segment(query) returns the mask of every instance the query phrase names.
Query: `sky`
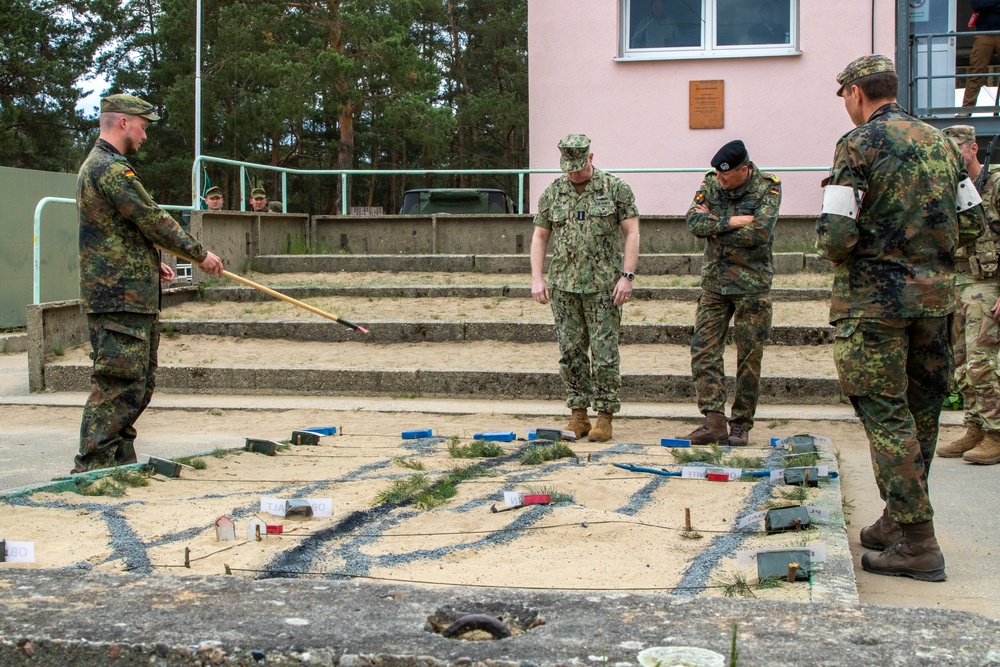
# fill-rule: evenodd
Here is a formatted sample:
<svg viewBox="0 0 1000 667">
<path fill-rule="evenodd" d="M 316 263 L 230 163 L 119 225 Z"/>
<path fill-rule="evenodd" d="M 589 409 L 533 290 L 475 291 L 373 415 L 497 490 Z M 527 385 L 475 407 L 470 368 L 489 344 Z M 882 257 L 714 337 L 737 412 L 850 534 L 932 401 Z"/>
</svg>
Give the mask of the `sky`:
<svg viewBox="0 0 1000 667">
<path fill-rule="evenodd" d="M 87 117 L 92 117 L 96 116 L 102 94 L 108 85 L 108 81 L 102 76 L 93 79 L 81 80 L 77 83 L 85 94 L 77 103 L 76 109 L 80 111 Z"/>
</svg>

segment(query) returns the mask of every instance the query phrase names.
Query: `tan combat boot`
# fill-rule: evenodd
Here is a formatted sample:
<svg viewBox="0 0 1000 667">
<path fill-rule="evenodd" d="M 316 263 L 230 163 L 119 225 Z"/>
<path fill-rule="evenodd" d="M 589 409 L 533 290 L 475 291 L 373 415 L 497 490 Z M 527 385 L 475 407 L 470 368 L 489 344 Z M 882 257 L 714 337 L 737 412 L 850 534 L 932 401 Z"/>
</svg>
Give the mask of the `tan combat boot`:
<svg viewBox="0 0 1000 667">
<path fill-rule="evenodd" d="M 563 429 L 573 431 L 578 439 L 590 433 L 591 429 L 591 423 L 588 417 L 586 409 L 573 409 L 570 421 Z"/>
<path fill-rule="evenodd" d="M 862 566 L 864 570 L 877 574 L 893 576 L 906 576 L 923 581 L 942 581 L 946 579 L 944 558 L 934 534 L 933 522 L 929 520 L 924 522 L 900 525 L 902 529 L 902 537 L 893 545 L 879 553 L 869 552 L 862 555 Z"/>
<path fill-rule="evenodd" d="M 884 509 L 880 518 L 872 525 L 862 528 L 860 532 L 860 540 L 863 547 L 874 550 L 882 551 L 894 545 L 903 534 L 899 524 L 889 518 L 887 509 Z"/>
<path fill-rule="evenodd" d="M 964 453 L 962 457 L 964 461 L 977 464 L 988 465 L 992 465 L 1000 463 L 1000 432 L 990 431 L 986 433 L 984 439 L 974 448 Z"/>
<path fill-rule="evenodd" d="M 727 427 L 727 421 L 725 415 L 720 412 L 708 412 L 705 417 L 705 421 L 697 428 L 685 437 L 690 441 L 691 446 L 701 446 L 715 443 L 728 444 L 729 433 Z"/>
<path fill-rule="evenodd" d="M 590 431 L 588 440 L 592 442 L 604 442 L 610 440 L 612 436 L 612 423 L 613 417 L 612 413 L 606 412 L 599 412 L 597 422 L 594 428 Z"/>
<path fill-rule="evenodd" d="M 969 424 L 967 432 L 963 436 L 949 444 L 942 447 L 937 447 L 937 456 L 944 458 L 955 458 L 962 457 L 964 453 L 974 448 L 982 442 L 986 434 L 978 424 Z"/>
</svg>

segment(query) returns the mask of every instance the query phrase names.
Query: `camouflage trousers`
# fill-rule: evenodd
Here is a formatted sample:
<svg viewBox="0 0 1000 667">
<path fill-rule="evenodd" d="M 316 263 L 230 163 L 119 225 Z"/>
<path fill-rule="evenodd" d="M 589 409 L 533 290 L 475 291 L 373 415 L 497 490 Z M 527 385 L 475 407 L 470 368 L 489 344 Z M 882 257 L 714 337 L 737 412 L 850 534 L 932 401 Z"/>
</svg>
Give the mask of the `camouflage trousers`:
<svg viewBox="0 0 1000 667">
<path fill-rule="evenodd" d="M 997 357 L 1000 352 L 1000 327 L 990 312 L 1000 296 L 1000 288 L 995 281 L 980 281 L 957 286 L 959 306 L 955 316 L 954 331 L 955 378 L 957 389 L 961 393 L 965 406 L 965 424 L 976 425 L 988 431 L 1000 431 L 1000 364 Z"/>
<path fill-rule="evenodd" d="M 733 319 L 733 338 L 737 348 L 737 362 L 735 392 L 730 421 L 741 425 L 748 430 L 752 429 L 759 396 L 759 387 L 764 343 L 770 333 L 772 320 L 772 306 L 769 294 L 743 295 L 725 295 L 703 290 L 697 306 L 694 331 L 691 342 L 691 369 L 697 392 L 698 408 L 703 414 L 712 411 L 725 413 L 725 405 L 727 400 L 723 357 L 730 320 Z"/>
<path fill-rule="evenodd" d="M 133 444 L 137 434 L 133 425 L 148 405 L 154 391 L 159 339 L 157 315 L 125 312 L 108 313 L 88 313 L 87 317 L 94 364 L 91 377 L 91 393 L 85 405 L 81 425 L 79 452 L 75 459 L 77 471 L 109 467 L 137 462 Z"/>
<path fill-rule="evenodd" d="M 870 319 L 848 318 L 835 322 L 836 334 L 834 357 L 843 393 L 849 397 L 868 435 L 876 482 L 891 519 L 901 523 L 914 523 L 931 520 L 933 512 L 928 493 L 928 477 L 937 442 L 940 412 L 953 370 L 953 352 L 950 339 L 952 319 L 951 315 L 944 317 L 893 319 Z"/>
<path fill-rule="evenodd" d="M 614 305 L 611 293 L 579 294 L 552 289 L 551 304 L 556 326 L 560 352 L 560 374 L 567 391 L 566 405 L 572 409 L 585 409 L 591 406 L 599 412 L 617 413 L 620 409 L 619 391 L 621 383 L 619 347 L 619 338 L 622 308 Z"/>
</svg>

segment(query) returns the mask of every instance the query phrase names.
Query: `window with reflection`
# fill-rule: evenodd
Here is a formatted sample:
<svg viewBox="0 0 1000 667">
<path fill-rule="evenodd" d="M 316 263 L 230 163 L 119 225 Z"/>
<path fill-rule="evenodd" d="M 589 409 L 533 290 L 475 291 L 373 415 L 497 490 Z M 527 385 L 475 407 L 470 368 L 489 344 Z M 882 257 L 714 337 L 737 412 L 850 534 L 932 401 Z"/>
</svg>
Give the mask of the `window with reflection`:
<svg viewBox="0 0 1000 667">
<path fill-rule="evenodd" d="M 797 37 L 798 0 L 621 0 L 622 56 L 640 59 L 665 58 L 716 57 L 774 55 L 790 55 L 798 53 Z"/>
</svg>

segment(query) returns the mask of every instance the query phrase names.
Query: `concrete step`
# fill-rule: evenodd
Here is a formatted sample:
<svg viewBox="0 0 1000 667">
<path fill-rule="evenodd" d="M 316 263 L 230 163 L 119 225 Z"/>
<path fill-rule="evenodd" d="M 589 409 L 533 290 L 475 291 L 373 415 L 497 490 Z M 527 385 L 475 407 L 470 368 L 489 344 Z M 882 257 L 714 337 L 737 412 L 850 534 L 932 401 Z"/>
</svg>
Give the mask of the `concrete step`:
<svg viewBox="0 0 1000 667">
<path fill-rule="evenodd" d="M 520 343 L 485 341 L 454 343 L 419 343 L 303 342 L 174 335 L 161 341 L 157 388 L 188 392 L 304 394 L 554 400 L 564 397 L 564 390 L 558 374 L 558 346 L 554 343 Z M 761 385 L 761 402 L 803 405 L 836 403 L 841 399 L 829 344 L 797 348 L 771 346 L 765 351 Z M 696 397 L 690 374 L 690 354 L 686 345 L 638 344 L 622 346 L 622 400 L 640 402 L 689 402 Z M 45 389 L 57 391 L 87 391 L 91 366 L 86 344 L 68 350 L 45 366 Z M 727 368 L 735 369 L 735 352 L 730 345 L 725 358 Z M 788 371 L 801 368 L 803 375 L 795 376 Z M 727 379 L 731 396 L 733 379 Z"/>
<path fill-rule="evenodd" d="M 558 400 L 566 395 L 558 372 L 461 370 L 323 369 L 285 368 L 278 366 L 263 368 L 207 368 L 200 366 L 161 366 L 157 375 L 157 389 L 197 393 L 239 393 L 374 396 L 398 396 L 418 398 L 462 397 L 498 400 L 526 399 L 541 400 Z M 766 376 L 761 378 L 760 403 L 801 405 L 832 404 L 842 401 L 837 378 Z M 687 402 L 696 400 L 695 388 L 690 376 L 670 374 L 623 374 L 620 400 L 630 402 Z M 54 364 L 45 366 L 45 389 L 51 391 L 86 391 L 89 387 L 90 367 L 85 365 Z M 731 397 L 734 391 L 734 380 L 727 377 L 727 391 Z"/>
<path fill-rule="evenodd" d="M 530 274 L 530 257 L 526 254 L 366 254 L 286 255 L 268 254 L 254 256 L 250 262 L 255 270 L 267 273 L 300 272 L 313 272 L 317 273 L 347 271 L 372 272 L 420 271 L 425 272 L 478 272 L 492 274 Z M 640 254 L 639 269 L 642 275 L 699 275 L 704 257 L 702 253 Z M 832 271 L 830 263 L 816 254 L 798 252 L 774 253 L 775 274 L 791 274 L 803 272 L 828 273 Z"/>
<path fill-rule="evenodd" d="M 550 323 L 514 321 L 356 321 L 350 320 L 369 329 L 370 333 L 365 335 L 327 321 L 269 320 L 205 320 L 165 319 L 161 327 L 170 335 L 207 335 L 220 337 L 335 342 L 351 341 L 371 344 L 392 343 L 495 341 L 514 343 L 540 343 L 557 341 L 555 325 Z M 689 345 L 693 331 L 693 324 L 622 324 L 621 345 L 653 344 Z M 767 345 L 804 346 L 833 344 L 833 327 L 817 325 L 777 325 L 772 327 Z"/>
<path fill-rule="evenodd" d="M 295 299 L 331 297 L 398 298 L 531 298 L 530 285 L 523 283 L 496 285 L 417 285 L 354 286 L 328 285 L 305 286 L 297 285 L 285 286 L 262 280 L 261 282 Z M 635 286 L 632 299 L 646 301 L 697 301 L 702 289 L 696 287 L 655 287 Z M 258 290 L 248 287 L 236 287 L 220 286 L 205 288 L 205 299 L 238 302 L 253 302 L 270 301 L 274 298 Z M 773 302 L 830 301 L 830 291 L 829 287 L 799 288 L 778 287 L 771 290 L 770 295 Z M 193 287 L 186 290 L 197 290 Z"/>
</svg>

